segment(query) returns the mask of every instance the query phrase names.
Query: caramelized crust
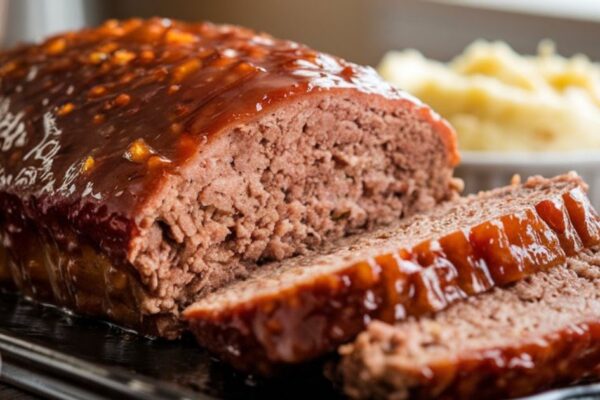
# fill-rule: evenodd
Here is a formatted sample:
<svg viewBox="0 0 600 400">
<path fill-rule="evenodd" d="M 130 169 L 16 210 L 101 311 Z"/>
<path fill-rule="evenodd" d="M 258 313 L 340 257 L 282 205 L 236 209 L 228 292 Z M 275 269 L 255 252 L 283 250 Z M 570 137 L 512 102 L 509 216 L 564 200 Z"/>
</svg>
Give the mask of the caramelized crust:
<svg viewBox="0 0 600 400">
<path fill-rule="evenodd" d="M 273 363 L 296 363 L 322 355 L 354 337 L 373 319 L 392 322 L 441 310 L 457 301 L 485 291 L 495 286 L 503 286 L 520 280 L 536 272 L 564 264 L 567 258 L 585 247 L 600 243 L 600 220 L 581 188 L 575 188 L 527 207 L 522 210 L 468 226 L 456 227 L 454 231 L 424 241 L 412 247 L 376 254 L 330 271 L 315 272 L 314 276 L 282 287 L 275 293 L 258 293 L 248 298 L 244 296 L 230 304 L 219 300 L 219 293 L 187 309 L 184 314 L 199 342 L 240 368 L 257 369 L 268 372 Z M 233 288 L 231 294 L 242 292 Z"/>
</svg>

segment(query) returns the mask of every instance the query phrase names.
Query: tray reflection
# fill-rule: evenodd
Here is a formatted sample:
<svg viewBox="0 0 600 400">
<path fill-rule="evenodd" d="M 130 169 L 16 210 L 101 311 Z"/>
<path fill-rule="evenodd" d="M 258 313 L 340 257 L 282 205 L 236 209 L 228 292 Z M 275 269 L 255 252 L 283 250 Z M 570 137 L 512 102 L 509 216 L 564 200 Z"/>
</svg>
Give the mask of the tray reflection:
<svg viewBox="0 0 600 400">
<path fill-rule="evenodd" d="M 329 399 L 340 398 L 331 385 L 322 375 L 320 364 L 286 370 L 279 378 L 263 379 L 238 373 L 215 359 L 196 345 L 192 337 L 185 337 L 177 342 L 142 337 L 105 322 L 68 314 L 54 307 L 37 304 L 10 293 L 0 293 L 0 330 L 20 339 L 90 362 L 139 374 L 156 381 L 156 385 L 166 382 L 197 392 L 199 398 L 213 397 L 227 399 L 255 398 L 268 399 L 305 399 L 318 394 Z"/>
</svg>

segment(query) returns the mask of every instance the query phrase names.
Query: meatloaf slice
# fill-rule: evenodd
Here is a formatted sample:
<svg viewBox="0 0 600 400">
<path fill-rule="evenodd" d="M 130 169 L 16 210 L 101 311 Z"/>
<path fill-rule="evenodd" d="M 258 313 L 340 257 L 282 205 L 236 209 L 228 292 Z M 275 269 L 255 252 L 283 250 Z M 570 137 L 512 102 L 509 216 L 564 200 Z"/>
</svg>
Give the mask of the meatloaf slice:
<svg viewBox="0 0 600 400">
<path fill-rule="evenodd" d="M 237 282 L 213 293 L 184 311 L 184 315 L 200 343 L 239 367 L 266 371 L 272 363 L 295 363 L 321 355 L 354 337 L 374 318 L 391 322 L 440 310 L 457 301 L 499 285 L 509 284 L 540 270 L 563 264 L 567 256 L 600 242 L 600 220 L 584 194 L 585 186 L 578 176 L 571 174 L 550 179 L 533 178 L 522 184 L 515 183 L 507 187 L 459 199 L 403 221 L 395 226 L 344 239 L 327 250 L 264 266 L 245 281 Z"/>
<path fill-rule="evenodd" d="M 36 45 L 26 45 L 0 53 L 0 212 L 1 242 L 9 259 L 1 266 L 24 294 L 88 314 L 100 315 L 147 332 L 173 337 L 180 310 L 214 289 L 243 276 L 267 260 L 281 260 L 320 246 L 325 242 L 426 210 L 456 194 L 452 171 L 458 160 L 455 136 L 450 127 L 426 106 L 389 86 L 370 68 L 362 67 L 300 45 L 238 27 L 157 19 L 132 21 L 109 21 L 100 27 L 56 36 Z"/>
<path fill-rule="evenodd" d="M 600 359 L 600 248 L 569 258 L 568 263 L 544 272 L 539 272 L 507 288 L 497 288 L 486 294 L 463 301 L 434 316 L 412 319 L 395 325 L 375 321 L 354 343 L 341 348 L 342 359 L 338 371 L 343 382 L 345 393 L 353 398 L 378 399 L 425 399 L 429 398 L 490 399 L 522 396 L 553 386 L 572 383 L 587 377 L 599 377 Z"/>
</svg>

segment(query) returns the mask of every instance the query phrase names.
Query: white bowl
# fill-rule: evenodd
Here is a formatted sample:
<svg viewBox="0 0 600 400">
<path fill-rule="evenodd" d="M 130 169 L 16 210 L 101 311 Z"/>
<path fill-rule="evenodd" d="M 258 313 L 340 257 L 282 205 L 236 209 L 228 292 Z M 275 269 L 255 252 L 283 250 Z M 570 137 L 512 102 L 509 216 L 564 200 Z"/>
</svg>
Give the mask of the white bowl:
<svg viewBox="0 0 600 400">
<path fill-rule="evenodd" d="M 463 151 L 461 164 L 456 171 L 456 175 L 463 179 L 465 183 L 465 193 L 472 193 L 506 185 L 514 174 L 519 174 L 523 180 L 532 175 L 541 175 L 545 177 L 549 177 L 575 170 L 590 186 L 589 194 L 595 207 L 600 210 L 600 151 L 590 151 L 555 153 L 541 153 L 519 152 L 506 153 L 486 152 L 477 152 Z"/>
</svg>

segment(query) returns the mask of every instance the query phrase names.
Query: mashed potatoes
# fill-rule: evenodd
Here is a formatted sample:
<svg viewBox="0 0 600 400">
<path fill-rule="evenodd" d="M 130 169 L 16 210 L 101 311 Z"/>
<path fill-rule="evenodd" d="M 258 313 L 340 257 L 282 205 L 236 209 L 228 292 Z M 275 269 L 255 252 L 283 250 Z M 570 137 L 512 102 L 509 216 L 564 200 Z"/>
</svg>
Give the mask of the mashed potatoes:
<svg viewBox="0 0 600 400">
<path fill-rule="evenodd" d="M 504 43 L 477 41 L 468 47 L 463 53 L 447 64 L 429 60 L 414 50 L 388 53 L 381 62 L 379 71 L 384 78 L 420 98 L 449 120 L 457 130 L 461 148 L 467 150 L 483 150 L 506 151 L 520 150 L 533 151 L 561 151 L 600 148 L 600 65 L 591 62 L 584 56 L 578 56 L 568 59 L 557 55 L 552 44 L 547 42 L 541 44 L 537 56 L 520 56 Z"/>
</svg>

